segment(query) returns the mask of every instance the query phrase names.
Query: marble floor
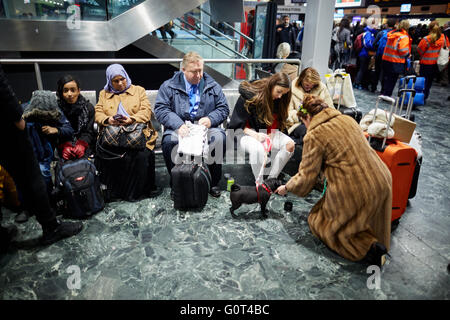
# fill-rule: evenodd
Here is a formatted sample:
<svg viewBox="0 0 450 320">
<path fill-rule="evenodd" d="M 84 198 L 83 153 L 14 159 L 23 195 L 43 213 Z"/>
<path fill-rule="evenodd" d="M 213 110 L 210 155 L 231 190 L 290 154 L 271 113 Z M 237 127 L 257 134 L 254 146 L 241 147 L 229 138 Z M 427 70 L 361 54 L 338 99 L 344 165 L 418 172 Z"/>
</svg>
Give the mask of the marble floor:
<svg viewBox="0 0 450 320">
<path fill-rule="evenodd" d="M 267 220 L 260 219 L 257 205 L 248 205 L 239 209 L 241 219 L 232 219 L 229 211 L 230 201 L 228 192 L 222 192 L 220 198 L 211 198 L 202 212 L 183 212 L 174 210 L 169 194 L 168 181 L 161 155 L 157 159 L 157 179 L 165 188 L 162 196 L 133 203 L 121 202 L 109 203 L 102 212 L 83 222 L 84 228 L 79 235 L 46 247 L 35 245 L 42 231 L 34 218 L 23 224 L 17 225 L 18 233 L 9 252 L 0 257 L 0 299 L 51 299 L 59 300 L 110 299 L 189 300 L 193 299 L 272 300 L 333 299 L 344 300 L 450 299 L 450 275 L 447 269 L 450 259 L 450 165 L 450 103 L 447 99 L 450 90 L 435 84 L 432 89 L 428 104 L 413 112 L 423 140 L 423 161 L 416 196 L 412 199 L 396 230 L 392 234 L 391 256 L 381 272 L 379 282 L 373 281 L 373 271 L 368 270 L 366 265 L 347 261 L 329 250 L 311 234 L 307 222 L 308 211 L 320 197 L 320 191 L 314 191 L 305 198 L 273 196 L 269 203 L 270 214 Z M 224 166 L 224 173 L 231 173 L 240 184 L 251 183 L 251 171 L 248 165 L 237 166 L 229 163 Z M 365 113 L 374 106 L 376 95 L 359 89 L 355 94 L 359 108 Z M 5 209 L 3 226 L 14 225 L 14 214 Z M 293 201 L 293 210 L 287 213 L 283 208 L 285 200 Z"/>
</svg>

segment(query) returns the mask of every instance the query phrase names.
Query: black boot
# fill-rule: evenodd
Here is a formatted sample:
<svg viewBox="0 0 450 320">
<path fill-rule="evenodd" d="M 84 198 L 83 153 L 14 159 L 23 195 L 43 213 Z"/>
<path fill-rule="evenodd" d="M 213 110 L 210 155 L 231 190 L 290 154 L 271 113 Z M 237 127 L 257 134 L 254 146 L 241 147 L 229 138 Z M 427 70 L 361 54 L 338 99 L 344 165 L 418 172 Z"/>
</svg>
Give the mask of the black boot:
<svg viewBox="0 0 450 320">
<path fill-rule="evenodd" d="M 374 242 L 376 243 L 373 243 L 366 256 L 363 260 L 369 264 L 372 265 L 376 265 L 381 268 L 385 263 L 386 259 L 386 255 L 390 256 L 387 252 L 387 251 L 386 247 L 382 244 L 378 242 Z"/>
<path fill-rule="evenodd" d="M 57 220 L 55 221 L 57 222 L 50 226 L 43 227 L 43 236 L 41 241 L 43 245 L 49 245 L 58 241 L 65 238 L 73 236 L 77 234 L 82 230 L 83 226 L 82 222 L 61 222 Z"/>
</svg>

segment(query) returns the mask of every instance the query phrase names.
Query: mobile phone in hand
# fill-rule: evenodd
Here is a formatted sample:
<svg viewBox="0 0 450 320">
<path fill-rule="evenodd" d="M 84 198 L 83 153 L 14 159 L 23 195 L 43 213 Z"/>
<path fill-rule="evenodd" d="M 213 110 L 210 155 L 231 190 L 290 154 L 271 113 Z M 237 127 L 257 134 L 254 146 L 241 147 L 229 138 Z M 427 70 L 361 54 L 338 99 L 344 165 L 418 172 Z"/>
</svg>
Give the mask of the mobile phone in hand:
<svg viewBox="0 0 450 320">
<path fill-rule="evenodd" d="M 117 114 L 113 116 L 113 119 L 120 122 L 121 121 L 123 121 L 127 118 L 125 117 L 124 116 L 120 114 Z"/>
</svg>

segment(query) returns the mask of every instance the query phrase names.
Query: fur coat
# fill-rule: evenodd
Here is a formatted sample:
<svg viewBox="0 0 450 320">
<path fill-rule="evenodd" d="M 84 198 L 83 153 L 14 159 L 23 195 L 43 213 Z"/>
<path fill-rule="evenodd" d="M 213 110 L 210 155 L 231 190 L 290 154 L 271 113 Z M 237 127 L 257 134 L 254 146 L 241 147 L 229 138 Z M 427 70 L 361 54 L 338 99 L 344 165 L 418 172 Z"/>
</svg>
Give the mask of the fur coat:
<svg viewBox="0 0 450 320">
<path fill-rule="evenodd" d="M 325 194 L 311 209 L 308 219 L 308 223 L 313 234 L 319 238 L 330 248 L 345 258 L 354 261 L 363 260 L 373 242 L 381 242 L 389 250 L 390 242 L 392 203 L 392 178 L 389 169 L 370 146 L 358 124 L 352 118 L 342 114 L 335 109 L 327 108 L 313 117 L 304 139 L 302 158 L 298 173 L 287 182 L 286 186 L 287 190 L 301 197 L 305 196 L 311 191 L 317 180 L 319 173 L 323 170 L 327 183 L 327 188 Z"/>
</svg>

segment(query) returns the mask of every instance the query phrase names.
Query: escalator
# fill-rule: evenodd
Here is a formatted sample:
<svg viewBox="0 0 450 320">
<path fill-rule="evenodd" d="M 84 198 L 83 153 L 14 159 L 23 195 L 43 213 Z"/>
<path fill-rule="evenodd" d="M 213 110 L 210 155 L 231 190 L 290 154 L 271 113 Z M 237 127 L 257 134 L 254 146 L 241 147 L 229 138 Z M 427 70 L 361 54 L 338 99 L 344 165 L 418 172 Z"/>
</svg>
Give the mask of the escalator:
<svg viewBox="0 0 450 320">
<path fill-rule="evenodd" d="M 146 36 L 134 42 L 132 45 L 138 48 L 143 51 L 148 53 L 155 57 L 162 58 L 182 58 L 185 52 L 179 50 L 165 42 L 161 40 L 156 37 L 150 35 L 146 35 Z M 204 71 L 213 77 L 221 86 L 225 88 L 228 86 L 233 85 L 234 81 L 229 77 L 209 66 L 205 64 Z M 180 64 L 175 63 L 171 65 L 178 69 Z"/>
<path fill-rule="evenodd" d="M 82 0 L 78 4 L 72 0 L 72 7 L 68 6 L 70 2 L 64 0 L 64 5 L 60 10 L 43 11 L 37 0 L 29 10 L 35 12 L 28 16 L 14 14 L 19 10 L 13 4 L 18 3 L 23 6 L 24 0 L 0 0 L 3 13 L 0 17 L 0 51 L 33 51 L 37 52 L 48 51 L 82 51 L 87 52 L 104 51 L 117 51 L 143 37 L 168 22 L 203 4 L 207 0 L 153 0 L 127 2 L 127 6 L 112 6 L 98 5 L 96 11 L 92 11 L 92 3 L 98 4 L 103 2 Z M 105 21 L 98 21 L 103 15 Z M 92 13 L 99 11 L 97 15 Z M 121 8 L 132 8 L 126 10 Z"/>
<path fill-rule="evenodd" d="M 48 2 L 58 1 L 65 6 L 56 13 L 51 14 L 42 7 L 43 0 L 0 0 L 0 58 L 34 59 L 159 58 L 182 58 L 187 51 L 197 51 L 205 58 L 221 59 L 248 58 L 239 52 L 239 44 L 244 38 L 253 41 L 229 24 L 214 22 L 218 15 L 217 10 L 211 14 L 214 2 L 218 3 L 222 0 L 54 0 Z M 44 87 L 53 90 L 58 76 L 63 73 L 77 75 L 88 88 L 97 90 L 96 86 L 104 77 L 104 65 L 86 65 L 72 66 L 42 65 L 41 70 L 43 77 Z M 178 63 L 153 65 L 149 75 L 149 67 L 140 68 L 136 65 L 126 66 L 132 72 L 137 82 L 149 89 L 155 89 L 176 70 L 180 67 Z M 235 64 L 205 64 L 204 69 L 211 76 L 224 88 L 237 88 Z M 33 66 L 10 66 L 4 68 L 9 74 L 11 81 L 15 84 L 21 83 L 23 88 L 17 89 L 25 101 L 27 93 L 36 88 L 32 78 Z M 178 38 L 174 42 L 159 38 L 161 28 L 169 21 L 173 21 Z M 25 18 L 11 3 L 18 3 L 27 11 L 34 2 L 33 11 Z M 79 17 L 78 26 L 73 24 L 74 11 L 70 11 L 74 6 L 78 8 Z M 229 11 L 239 12 L 238 7 Z"/>
</svg>

